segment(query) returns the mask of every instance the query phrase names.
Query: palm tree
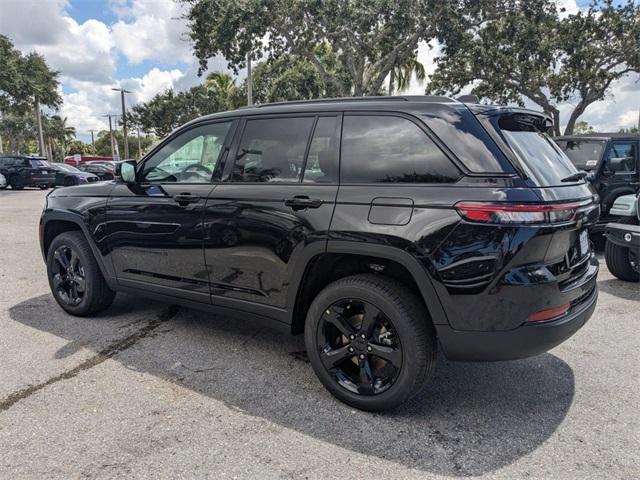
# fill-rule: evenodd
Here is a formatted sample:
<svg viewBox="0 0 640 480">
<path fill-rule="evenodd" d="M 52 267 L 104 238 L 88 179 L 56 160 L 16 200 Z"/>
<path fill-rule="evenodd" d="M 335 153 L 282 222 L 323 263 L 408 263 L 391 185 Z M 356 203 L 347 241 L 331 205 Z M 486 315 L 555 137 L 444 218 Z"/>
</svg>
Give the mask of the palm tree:
<svg viewBox="0 0 640 480">
<path fill-rule="evenodd" d="M 50 117 L 45 117 L 44 127 L 45 135 L 48 139 L 49 148 L 53 157 L 55 151 L 56 153 L 61 150 L 62 157 L 66 152 L 67 146 L 71 141 L 75 139 L 76 133 L 75 127 L 69 126 L 67 124 L 67 117 L 62 118 L 58 115 L 54 115 Z"/>
<path fill-rule="evenodd" d="M 218 94 L 227 108 L 232 109 L 232 100 L 237 90 L 234 78 L 230 74 L 221 72 L 213 72 L 208 74 L 205 81 L 205 87 L 209 90 L 211 90 Z"/>
<path fill-rule="evenodd" d="M 415 74 L 417 80 L 422 81 L 426 80 L 426 72 L 424 66 L 417 58 L 417 53 L 414 53 L 411 57 L 407 58 L 402 63 L 396 64 L 390 73 L 388 94 L 393 95 L 394 91 L 401 92 L 407 89 L 409 86 L 412 74 Z"/>
</svg>

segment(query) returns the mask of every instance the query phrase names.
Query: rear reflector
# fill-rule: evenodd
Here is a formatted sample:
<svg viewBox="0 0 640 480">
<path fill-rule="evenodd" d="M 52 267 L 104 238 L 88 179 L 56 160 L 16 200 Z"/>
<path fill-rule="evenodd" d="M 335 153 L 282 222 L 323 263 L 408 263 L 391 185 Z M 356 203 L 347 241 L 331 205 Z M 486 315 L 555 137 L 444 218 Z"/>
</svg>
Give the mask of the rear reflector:
<svg viewBox="0 0 640 480">
<path fill-rule="evenodd" d="M 540 311 L 534 314 L 528 318 L 527 322 L 539 322 L 544 321 L 560 316 L 564 314 L 568 311 L 570 307 L 569 303 L 560 306 Z"/>
<path fill-rule="evenodd" d="M 454 206 L 458 212 L 464 219 L 475 222 L 506 224 L 543 224 L 562 223 L 570 221 L 574 219 L 578 205 L 574 203 L 562 204 L 501 204 L 474 202 L 460 202 Z"/>
</svg>

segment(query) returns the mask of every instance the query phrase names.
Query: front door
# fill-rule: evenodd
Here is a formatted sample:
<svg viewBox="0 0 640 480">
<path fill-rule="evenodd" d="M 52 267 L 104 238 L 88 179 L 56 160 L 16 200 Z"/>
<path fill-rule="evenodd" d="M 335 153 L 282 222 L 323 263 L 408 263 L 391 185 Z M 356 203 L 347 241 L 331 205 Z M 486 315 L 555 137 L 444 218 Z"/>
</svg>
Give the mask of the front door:
<svg viewBox="0 0 640 480">
<path fill-rule="evenodd" d="M 231 121 L 196 126 L 176 135 L 148 157 L 137 169 L 137 182 L 133 184 L 117 183 L 109 199 L 107 209 L 107 228 L 109 249 L 117 279 L 121 285 L 153 290 L 158 292 L 209 303 L 209 285 L 203 257 L 203 242 L 205 230 L 203 226 L 204 205 L 215 185 L 212 181 L 219 169 L 232 123 Z"/>
<path fill-rule="evenodd" d="M 324 251 L 338 188 L 338 159 L 341 118 L 340 114 L 311 115 L 306 116 L 254 117 L 244 121 L 231 152 L 225 173 L 228 179 L 217 187 L 206 204 L 205 219 L 207 234 L 205 241 L 205 259 L 211 283 L 212 300 L 215 305 L 239 307 L 245 302 L 260 304 L 266 308 L 284 308 L 295 267 L 300 264 L 303 257 Z"/>
</svg>

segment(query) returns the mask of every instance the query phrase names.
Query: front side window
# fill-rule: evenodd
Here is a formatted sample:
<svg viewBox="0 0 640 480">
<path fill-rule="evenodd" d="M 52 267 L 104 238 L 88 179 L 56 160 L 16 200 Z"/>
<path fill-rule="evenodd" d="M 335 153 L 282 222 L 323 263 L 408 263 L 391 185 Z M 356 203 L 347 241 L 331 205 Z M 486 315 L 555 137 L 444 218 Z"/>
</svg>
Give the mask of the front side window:
<svg viewBox="0 0 640 480">
<path fill-rule="evenodd" d="M 613 142 L 613 143 L 607 157 L 609 160 L 613 158 L 623 158 L 627 160 L 622 164 L 625 169 L 620 172 L 624 173 L 635 172 L 635 157 L 634 153 L 635 147 L 634 143 L 630 142 Z"/>
<path fill-rule="evenodd" d="M 247 121 L 237 153 L 231 180 L 237 182 L 297 182 L 301 175 L 306 148 L 314 121 L 314 117 L 287 117 L 285 118 L 253 119 Z"/>
<path fill-rule="evenodd" d="M 433 183 L 454 182 L 460 177 L 460 172 L 429 137 L 414 123 L 401 117 L 377 115 L 346 115 L 343 122 L 340 179 L 341 183 Z"/>
<path fill-rule="evenodd" d="M 209 183 L 220 159 L 220 154 L 230 127 L 231 122 L 203 125 L 186 131 L 165 145 L 145 162 L 141 176 L 141 181 L 156 183 Z"/>
</svg>

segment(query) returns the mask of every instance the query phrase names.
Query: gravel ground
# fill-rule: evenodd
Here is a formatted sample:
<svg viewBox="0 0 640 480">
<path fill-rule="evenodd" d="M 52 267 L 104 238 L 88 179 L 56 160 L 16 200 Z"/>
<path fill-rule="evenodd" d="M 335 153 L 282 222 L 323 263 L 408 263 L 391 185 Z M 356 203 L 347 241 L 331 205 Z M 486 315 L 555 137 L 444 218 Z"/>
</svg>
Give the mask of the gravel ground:
<svg viewBox="0 0 640 480">
<path fill-rule="evenodd" d="M 474 364 L 439 361 L 435 380 L 416 399 L 393 413 L 373 414 L 356 411 L 334 400 L 317 381 L 302 352 L 302 341 L 241 318 L 219 317 L 122 294 L 111 308 L 99 317 L 82 319 L 65 315 L 50 296 L 37 240 L 37 222 L 46 192 L 0 190 L 0 478 L 368 478 L 482 478 L 627 479 L 640 477 L 639 380 L 639 286 L 615 280 L 602 262 L 599 284 L 601 293 L 596 312 L 584 328 L 564 344 L 538 357 L 514 362 Z"/>
</svg>

